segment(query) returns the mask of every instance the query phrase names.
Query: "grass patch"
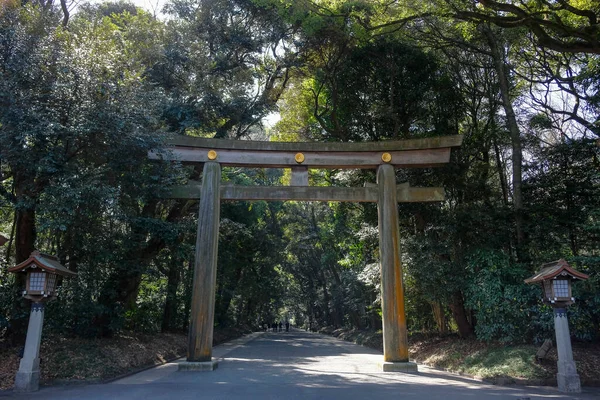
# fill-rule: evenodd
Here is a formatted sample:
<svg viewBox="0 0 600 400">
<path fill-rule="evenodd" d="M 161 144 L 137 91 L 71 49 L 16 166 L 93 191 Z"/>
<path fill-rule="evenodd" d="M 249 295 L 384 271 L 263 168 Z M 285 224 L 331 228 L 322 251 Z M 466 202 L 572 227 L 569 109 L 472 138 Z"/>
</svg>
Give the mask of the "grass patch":
<svg viewBox="0 0 600 400">
<path fill-rule="evenodd" d="M 466 357 L 461 365 L 456 367 L 458 371 L 484 378 L 509 377 L 524 379 L 540 379 L 549 378 L 547 371 L 535 362 L 535 357 L 536 349 L 531 346 L 503 346 L 501 347 L 492 347 L 473 353 Z"/>
<path fill-rule="evenodd" d="M 409 337 L 409 348 L 410 358 L 420 363 L 454 372 L 478 377 L 498 383 L 503 382 L 528 381 L 532 384 L 550 384 L 555 378 L 557 371 L 557 356 L 555 348 L 551 349 L 546 358 L 540 362 L 536 361 L 535 356 L 539 346 L 531 345 L 517 345 L 481 342 L 474 339 L 462 339 L 455 335 L 442 336 L 427 334 L 414 334 Z M 591 385 L 598 386 L 600 382 L 600 343 L 580 343 L 574 342 L 573 347 L 574 358 L 583 385 Z M 333 336 L 382 351 L 382 336 L 381 331 L 339 329 L 331 332 Z"/>
</svg>

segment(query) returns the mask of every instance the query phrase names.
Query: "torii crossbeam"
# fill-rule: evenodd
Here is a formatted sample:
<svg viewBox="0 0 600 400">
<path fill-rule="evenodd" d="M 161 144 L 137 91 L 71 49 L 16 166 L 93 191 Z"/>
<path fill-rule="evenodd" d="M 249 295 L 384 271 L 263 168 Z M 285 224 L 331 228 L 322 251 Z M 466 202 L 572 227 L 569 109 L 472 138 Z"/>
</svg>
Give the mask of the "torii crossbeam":
<svg viewBox="0 0 600 400">
<path fill-rule="evenodd" d="M 202 182 L 173 187 L 170 198 L 200 199 L 200 204 L 194 270 L 193 288 L 187 362 L 180 364 L 180 370 L 213 370 L 218 365 L 212 358 L 212 350 L 220 206 L 220 200 L 325 201 L 373 202 L 378 203 L 379 238 L 382 291 L 384 371 L 417 371 L 417 365 L 409 362 L 407 333 L 400 256 L 397 202 L 443 201 L 444 188 L 412 188 L 406 183 L 397 186 L 395 168 L 431 167 L 449 163 L 451 148 L 461 146 L 463 136 L 450 136 L 365 143 L 304 143 L 237 141 L 179 136 L 171 140 L 169 148 L 162 152 L 150 152 L 149 158 L 178 160 L 187 163 L 204 163 Z M 291 186 L 272 187 L 221 185 L 221 166 L 237 166 L 255 168 L 292 168 Z M 308 187 L 308 169 L 377 169 L 377 183 L 361 188 L 331 187 Z"/>
</svg>

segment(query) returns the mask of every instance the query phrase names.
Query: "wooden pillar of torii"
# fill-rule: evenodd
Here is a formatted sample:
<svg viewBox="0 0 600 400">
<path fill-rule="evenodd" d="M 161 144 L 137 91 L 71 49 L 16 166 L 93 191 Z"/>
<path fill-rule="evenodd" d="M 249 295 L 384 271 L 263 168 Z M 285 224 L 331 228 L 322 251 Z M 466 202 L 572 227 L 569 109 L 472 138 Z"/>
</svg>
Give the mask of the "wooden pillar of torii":
<svg viewBox="0 0 600 400">
<path fill-rule="evenodd" d="M 297 143 L 236 141 L 179 136 L 170 141 L 170 147 L 163 152 L 150 152 L 149 157 L 153 159 L 174 159 L 187 163 L 204 163 L 202 182 L 172 188 L 171 198 L 200 199 L 200 204 L 194 270 L 192 302 L 187 361 L 179 365 L 180 370 L 213 370 L 218 365 L 212 358 L 212 350 L 220 204 L 221 200 L 320 201 L 373 202 L 378 204 L 384 358 L 382 365 L 384 371 L 416 371 L 416 364 L 409 362 L 404 296 L 400 258 L 397 202 L 424 202 L 443 201 L 444 188 L 413 188 L 406 184 L 397 185 L 395 168 L 438 166 L 449 162 L 451 148 L 461 146 L 462 136 L 452 136 L 366 143 Z M 290 168 L 292 172 L 291 186 L 275 187 L 221 185 L 221 166 L 233 166 L 255 168 Z M 360 188 L 332 187 L 308 187 L 308 169 L 377 169 L 377 183 Z"/>
</svg>

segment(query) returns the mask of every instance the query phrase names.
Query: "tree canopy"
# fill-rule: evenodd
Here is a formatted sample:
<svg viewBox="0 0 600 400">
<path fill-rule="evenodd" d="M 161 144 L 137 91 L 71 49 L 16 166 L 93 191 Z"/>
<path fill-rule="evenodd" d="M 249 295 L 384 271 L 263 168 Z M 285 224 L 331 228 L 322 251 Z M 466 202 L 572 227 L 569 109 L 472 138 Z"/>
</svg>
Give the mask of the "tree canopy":
<svg viewBox="0 0 600 400">
<path fill-rule="evenodd" d="M 581 0 L 484 1 L 440 0 L 429 2 L 377 0 L 169 0 L 159 18 L 127 2 L 89 3 L 73 9 L 67 1 L 14 1 L 0 3 L 0 230 L 10 239 L 0 250 L 0 335 L 15 339 L 23 328 L 28 309 L 19 296 L 21 278 L 7 275 L 6 267 L 25 260 L 34 248 L 58 255 L 64 264 L 78 273 L 77 279 L 62 282 L 60 300 L 49 304 L 51 330 L 69 335 L 106 336 L 121 331 L 186 331 L 189 318 L 198 202 L 172 199 L 166 195 L 172 185 L 200 181 L 202 167 L 148 160 L 147 152 L 161 148 L 171 135 L 248 140 L 364 142 L 461 134 L 464 145 L 453 152 L 450 165 L 437 169 L 400 169 L 396 180 L 416 186 L 444 186 L 447 198 L 439 204 L 399 204 L 401 243 L 410 330 L 454 331 L 484 340 L 528 341 L 545 339 L 552 326 L 537 291 L 522 282 L 543 263 L 563 257 L 591 278 L 575 286 L 576 303 L 571 309 L 574 335 L 590 341 L 600 338 L 600 144 L 599 12 L 596 2 Z M 255 327 L 286 319 L 311 329 L 327 327 L 381 328 L 376 205 L 371 204 L 239 202 L 222 204 L 220 230 L 215 323 L 225 328 L 234 324 Z M 223 171 L 223 181 L 243 185 L 286 185 L 290 179 L 290 171 L 229 168 Z M 376 181 L 372 171 L 310 170 L 310 185 L 355 187 Z"/>
</svg>

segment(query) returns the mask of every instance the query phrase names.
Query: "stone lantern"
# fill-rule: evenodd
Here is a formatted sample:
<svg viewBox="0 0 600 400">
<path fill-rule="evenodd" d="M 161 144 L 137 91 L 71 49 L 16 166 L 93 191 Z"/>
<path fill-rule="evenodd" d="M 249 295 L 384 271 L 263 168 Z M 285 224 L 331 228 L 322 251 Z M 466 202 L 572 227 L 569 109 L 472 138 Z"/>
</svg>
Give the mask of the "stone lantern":
<svg viewBox="0 0 600 400">
<path fill-rule="evenodd" d="M 573 281 L 589 279 L 587 275 L 572 268 L 563 258 L 549 263 L 543 264 L 540 271 L 524 281 L 529 284 L 541 283 L 543 291 L 543 301 L 554 308 L 554 320 L 558 358 L 558 366 L 557 381 L 559 390 L 563 392 L 581 392 L 580 381 L 573 358 L 566 306 L 573 304 L 575 300 L 572 296 L 571 287 Z"/>
<path fill-rule="evenodd" d="M 26 273 L 26 286 L 22 296 L 32 301 L 31 310 L 24 352 L 15 380 L 15 390 L 23 392 L 35 391 L 39 389 L 39 355 L 44 315 L 44 303 L 56 297 L 56 289 L 59 277 L 64 276 L 75 276 L 76 274 L 60 264 L 57 258 L 34 250 L 28 259 L 17 265 L 8 269 L 9 272 Z"/>
</svg>

